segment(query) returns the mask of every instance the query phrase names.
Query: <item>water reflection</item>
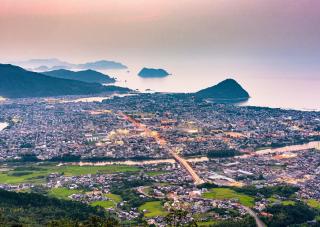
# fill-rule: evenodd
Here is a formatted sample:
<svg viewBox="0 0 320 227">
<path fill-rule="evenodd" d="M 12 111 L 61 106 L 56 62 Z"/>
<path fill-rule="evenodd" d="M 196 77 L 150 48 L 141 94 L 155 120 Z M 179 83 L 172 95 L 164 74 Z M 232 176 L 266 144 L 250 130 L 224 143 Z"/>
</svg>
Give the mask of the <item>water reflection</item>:
<svg viewBox="0 0 320 227">
<path fill-rule="evenodd" d="M 9 124 L 5 122 L 0 122 L 0 131 L 4 130 L 5 128 L 9 126 Z"/>
<path fill-rule="evenodd" d="M 320 94 L 319 90 L 320 86 L 320 80 L 319 76 L 310 75 L 307 76 L 297 75 L 290 72 L 285 73 L 279 72 L 258 72 L 251 70 L 244 71 L 235 69 L 231 70 L 219 69 L 195 68 L 185 65 L 182 67 L 174 68 L 174 65 L 169 65 L 163 68 L 169 70 L 173 74 L 165 78 L 146 79 L 140 78 L 137 74 L 140 68 L 134 67 L 128 72 L 124 70 L 112 71 L 103 71 L 118 78 L 116 85 L 127 87 L 134 89 L 139 89 L 139 91 L 144 92 L 148 89 L 158 92 L 169 92 L 184 93 L 195 92 L 214 85 L 227 78 L 233 78 L 241 84 L 251 97 L 247 102 L 242 103 L 242 105 L 258 106 L 278 108 L 306 110 L 320 110 Z M 234 73 L 230 75 L 229 72 Z"/>
</svg>

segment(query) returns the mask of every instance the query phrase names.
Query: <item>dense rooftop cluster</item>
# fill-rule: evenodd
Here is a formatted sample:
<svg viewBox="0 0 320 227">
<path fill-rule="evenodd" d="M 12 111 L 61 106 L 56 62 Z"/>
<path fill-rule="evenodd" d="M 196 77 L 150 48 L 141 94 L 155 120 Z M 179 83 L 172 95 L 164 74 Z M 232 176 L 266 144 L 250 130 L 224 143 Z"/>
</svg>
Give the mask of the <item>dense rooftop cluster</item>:
<svg viewBox="0 0 320 227">
<path fill-rule="evenodd" d="M 291 148 L 292 144 L 307 144 L 312 141 L 320 141 L 320 112 L 312 112 L 241 106 L 226 104 L 218 104 L 199 100 L 189 95 L 157 94 L 142 94 L 109 98 L 101 102 L 73 102 L 74 97 L 65 97 L 53 99 L 18 99 L 13 102 L 9 100 L 0 105 L 0 122 L 7 122 L 9 126 L 0 131 L 0 187 L 7 190 L 18 191 L 33 191 L 78 201 L 94 206 L 101 206 L 114 213 L 123 222 L 139 223 L 143 220 L 164 227 L 168 222 L 167 217 L 174 210 L 188 211 L 182 222 L 214 223 L 213 221 L 245 221 L 249 215 L 256 213 L 263 218 L 269 218 L 273 215 L 269 208 L 277 204 L 282 206 L 306 203 L 313 207 L 320 205 L 319 176 L 318 178 L 320 155 L 317 143 L 313 146 L 303 145 Z M 174 160 L 169 150 L 174 151 L 186 160 L 206 184 L 202 185 L 195 185 L 188 171 Z M 131 117 L 136 124 L 126 120 L 125 116 Z M 264 189 L 272 192 L 259 191 Z M 285 189 L 290 193 L 284 194 Z"/>
</svg>

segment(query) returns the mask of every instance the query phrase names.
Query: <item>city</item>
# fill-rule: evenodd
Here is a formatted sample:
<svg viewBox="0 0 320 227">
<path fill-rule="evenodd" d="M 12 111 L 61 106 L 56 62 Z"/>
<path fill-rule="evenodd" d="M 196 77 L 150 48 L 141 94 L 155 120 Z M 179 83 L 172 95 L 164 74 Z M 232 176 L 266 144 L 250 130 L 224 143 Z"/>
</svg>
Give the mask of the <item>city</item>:
<svg viewBox="0 0 320 227">
<path fill-rule="evenodd" d="M 314 208 L 320 207 L 319 173 L 320 149 L 320 112 L 288 110 L 220 104 L 197 100 L 192 97 L 170 94 L 136 94 L 124 96 L 101 97 L 98 101 L 89 100 L 79 101 L 77 97 L 64 97 L 52 99 L 19 99 L 14 102 L 7 100 L 0 105 L 1 121 L 8 124 L 1 132 L 0 155 L 1 161 L 0 188 L 11 191 L 39 191 L 50 196 L 77 201 L 95 206 L 102 206 L 122 221 L 135 223 L 143 220 L 161 227 L 166 225 L 166 216 L 172 210 L 184 210 L 188 212 L 184 222 L 193 221 L 201 226 L 219 221 L 236 219 L 243 220 L 253 216 L 258 226 L 265 226 L 262 220 L 272 214 L 267 211 L 272 204 L 293 204 L 302 202 Z M 281 193 L 258 193 L 265 188 L 278 191 Z M 128 189 L 132 195 L 127 201 L 125 193 Z M 246 192 L 253 188 L 258 192 L 251 195 Z"/>
<path fill-rule="evenodd" d="M 320 222 L 320 0 L 310 0 L 89 0 L 0 0 L 0 227 L 319 227 Z"/>
</svg>

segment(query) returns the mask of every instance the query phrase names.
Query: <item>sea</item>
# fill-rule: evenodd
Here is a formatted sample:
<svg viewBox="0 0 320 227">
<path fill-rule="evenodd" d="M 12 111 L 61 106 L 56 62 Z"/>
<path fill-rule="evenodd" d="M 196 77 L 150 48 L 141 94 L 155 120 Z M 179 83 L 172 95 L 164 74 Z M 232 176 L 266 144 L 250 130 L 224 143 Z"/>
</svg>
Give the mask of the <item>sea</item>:
<svg viewBox="0 0 320 227">
<path fill-rule="evenodd" d="M 163 68 L 172 74 L 165 78 L 150 78 L 146 79 L 138 76 L 138 72 L 142 69 L 143 65 L 139 67 L 131 67 L 127 70 L 108 70 L 102 72 L 117 78 L 116 85 L 138 90 L 141 92 L 163 92 L 186 93 L 195 92 L 214 85 L 227 78 L 232 78 L 239 82 L 244 89 L 248 91 L 250 98 L 247 102 L 242 103 L 241 105 L 255 106 L 276 108 L 301 110 L 306 111 L 320 111 L 320 75 L 315 75 L 311 73 L 307 75 L 303 74 L 286 72 L 265 72 L 253 71 L 243 72 L 230 69 L 231 73 L 226 69 L 218 71 L 210 68 L 201 69 L 192 67 L 173 67 Z"/>
</svg>

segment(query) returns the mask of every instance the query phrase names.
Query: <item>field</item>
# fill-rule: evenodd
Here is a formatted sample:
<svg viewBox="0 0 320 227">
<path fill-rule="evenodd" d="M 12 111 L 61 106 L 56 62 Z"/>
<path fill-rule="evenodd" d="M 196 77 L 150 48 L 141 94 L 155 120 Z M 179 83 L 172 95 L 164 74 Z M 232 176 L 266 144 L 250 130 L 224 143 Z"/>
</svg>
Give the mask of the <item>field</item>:
<svg viewBox="0 0 320 227">
<path fill-rule="evenodd" d="M 307 205 L 308 205 L 313 208 L 318 209 L 320 209 L 320 202 L 314 199 L 311 199 L 307 201 Z"/>
<path fill-rule="evenodd" d="M 122 198 L 118 195 L 109 193 L 110 194 L 105 194 L 105 196 L 116 203 L 118 203 L 122 202 Z"/>
<path fill-rule="evenodd" d="M 69 200 L 69 196 L 73 194 L 81 194 L 85 193 L 84 191 L 80 190 L 73 190 L 60 187 L 62 188 L 55 188 L 50 190 L 48 194 L 49 196 L 54 197 L 61 199 L 64 199 Z M 122 198 L 118 195 L 109 193 L 110 194 L 105 194 L 105 197 L 109 198 L 111 200 L 93 202 L 89 205 L 96 206 L 100 206 L 106 208 L 110 208 L 115 207 L 118 203 L 122 202 Z"/>
<path fill-rule="evenodd" d="M 94 206 L 100 206 L 106 209 L 112 208 L 116 206 L 116 205 L 113 201 L 109 200 L 105 200 L 107 201 L 99 201 L 93 202 L 89 205 Z"/>
<path fill-rule="evenodd" d="M 49 194 L 49 196 L 55 197 L 61 199 L 69 199 L 68 197 L 73 194 L 77 194 L 84 193 L 80 190 L 73 190 L 65 188 L 53 188 L 55 189 L 51 189 L 48 194 Z"/>
<path fill-rule="evenodd" d="M 139 168 L 134 166 L 118 165 L 110 165 L 106 166 L 64 166 L 58 167 L 58 172 L 62 172 L 67 176 L 74 176 L 90 174 L 104 173 L 105 174 L 121 172 L 134 172 L 139 171 Z"/>
<path fill-rule="evenodd" d="M 81 175 L 102 173 L 109 174 L 107 173 L 128 172 L 136 172 L 140 170 L 139 168 L 134 166 L 120 165 L 96 166 L 76 166 L 72 165 L 60 166 L 53 165 L 50 163 L 43 165 L 36 165 L 36 164 L 18 167 L 12 169 L 12 170 L 0 172 L 0 183 L 8 184 L 31 183 L 44 183 L 47 176 L 51 173 L 60 173 L 66 176 L 77 176 Z"/>
<path fill-rule="evenodd" d="M 246 206 L 251 207 L 254 205 L 254 198 L 250 196 L 240 193 L 238 193 L 231 189 L 225 188 L 214 188 L 210 190 L 210 191 L 203 194 L 203 197 L 209 199 L 215 199 L 219 200 L 230 199 L 238 199 L 241 204 Z"/>
<path fill-rule="evenodd" d="M 156 176 L 168 173 L 167 171 L 149 171 L 151 172 L 147 172 L 146 174 L 152 177 L 155 176 Z"/>
<path fill-rule="evenodd" d="M 105 194 L 105 197 L 109 198 L 111 200 L 101 201 L 96 201 L 91 203 L 90 205 L 95 206 L 100 206 L 106 209 L 116 207 L 117 204 L 121 202 L 122 202 L 122 198 L 118 195 L 109 193 L 110 194 Z"/>
<path fill-rule="evenodd" d="M 213 215 L 211 212 L 206 212 L 208 213 L 202 213 L 194 214 L 193 217 L 197 224 L 197 226 L 202 227 L 208 227 L 218 223 L 218 220 L 213 220 L 212 214 Z M 199 221 L 201 220 L 207 220 L 205 221 Z"/>
<path fill-rule="evenodd" d="M 285 206 L 290 206 L 290 205 L 294 206 L 296 204 L 295 201 L 285 200 L 284 202 L 283 200 L 281 204 Z"/>
<path fill-rule="evenodd" d="M 162 216 L 166 216 L 167 212 L 163 209 L 163 205 L 162 207 L 161 201 L 150 201 L 152 202 L 147 202 L 141 206 L 139 207 L 139 211 L 147 210 L 146 211 L 144 215 L 149 218 L 151 217 Z"/>
<path fill-rule="evenodd" d="M 12 184 L 27 183 L 43 183 L 44 181 L 46 176 L 50 173 L 47 169 L 40 168 L 38 169 L 34 169 L 30 171 L 21 170 L 14 170 L 2 172 L 0 174 L 0 183 Z"/>
<path fill-rule="evenodd" d="M 271 197 L 267 199 L 272 203 L 280 203 L 285 206 L 294 205 L 296 204 L 295 201 L 290 200 L 286 200 L 282 201 L 277 199 L 273 197 Z"/>
<path fill-rule="evenodd" d="M 218 223 L 218 221 L 208 221 L 204 222 L 197 222 L 197 225 L 200 227 L 209 227 L 213 225 Z"/>
</svg>

